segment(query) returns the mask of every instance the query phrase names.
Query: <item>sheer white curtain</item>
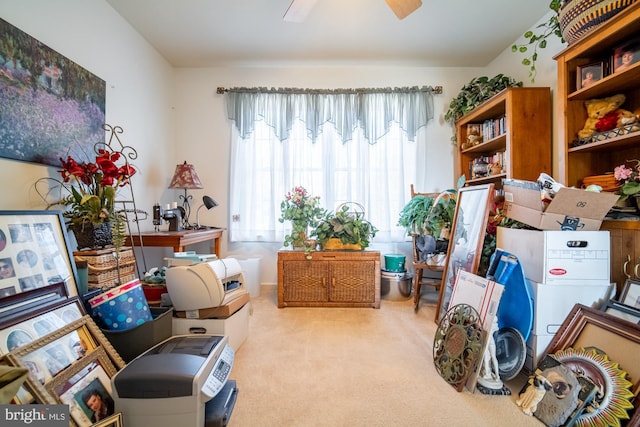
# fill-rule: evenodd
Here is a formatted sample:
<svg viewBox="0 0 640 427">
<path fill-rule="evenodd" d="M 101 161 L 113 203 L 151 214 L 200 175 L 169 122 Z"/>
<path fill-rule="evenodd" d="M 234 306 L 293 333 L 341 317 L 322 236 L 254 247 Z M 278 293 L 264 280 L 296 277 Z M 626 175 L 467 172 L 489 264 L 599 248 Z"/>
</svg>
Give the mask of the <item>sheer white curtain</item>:
<svg viewBox="0 0 640 427">
<path fill-rule="evenodd" d="M 228 104 L 229 118 L 233 121 L 231 147 L 230 188 L 230 209 L 231 219 L 229 234 L 231 241 L 282 241 L 289 225 L 280 223 L 280 204 L 286 193 L 296 186 L 304 186 L 313 196 L 320 196 L 322 205 L 331 211 L 343 202 L 356 202 L 363 206 L 367 218 L 380 230 L 374 241 L 402 241 L 406 238 L 404 230 L 396 225 L 399 214 L 408 199 L 409 187 L 413 182 L 423 189 L 419 171 L 423 164 L 420 154 L 425 152 L 426 140 L 424 127 L 433 114 L 431 91 L 390 92 L 368 93 L 364 97 L 359 93 L 315 93 L 310 98 L 308 94 L 239 92 L 240 96 L 229 95 Z"/>
</svg>

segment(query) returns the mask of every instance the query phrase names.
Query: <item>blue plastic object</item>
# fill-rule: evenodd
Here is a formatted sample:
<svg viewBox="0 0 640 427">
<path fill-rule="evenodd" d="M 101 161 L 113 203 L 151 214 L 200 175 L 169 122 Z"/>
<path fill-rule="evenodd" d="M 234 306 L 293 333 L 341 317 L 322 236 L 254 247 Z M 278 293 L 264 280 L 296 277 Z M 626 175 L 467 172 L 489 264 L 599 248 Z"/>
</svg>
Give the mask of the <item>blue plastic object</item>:
<svg viewBox="0 0 640 427">
<path fill-rule="evenodd" d="M 525 278 L 524 272 L 521 264 L 516 256 L 498 248 L 492 257 L 490 266 L 486 277 L 504 286 L 497 313 L 499 329 L 509 327 L 514 328 L 520 332 L 526 342 L 532 330 L 534 314 L 533 307 L 533 300 Z"/>
</svg>

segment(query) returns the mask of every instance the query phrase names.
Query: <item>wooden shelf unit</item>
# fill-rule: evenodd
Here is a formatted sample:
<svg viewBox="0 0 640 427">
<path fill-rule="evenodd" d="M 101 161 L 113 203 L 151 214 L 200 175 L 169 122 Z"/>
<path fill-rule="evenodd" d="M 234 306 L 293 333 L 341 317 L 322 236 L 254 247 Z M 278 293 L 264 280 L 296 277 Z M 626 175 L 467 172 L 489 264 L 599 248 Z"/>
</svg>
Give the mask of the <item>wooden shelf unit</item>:
<svg viewBox="0 0 640 427">
<path fill-rule="evenodd" d="M 380 252 L 374 251 L 316 251 L 307 255 L 302 251 L 278 251 L 278 308 L 297 306 L 302 307 L 380 307 Z"/>
<path fill-rule="evenodd" d="M 551 173 L 551 96 L 549 87 L 512 87 L 504 90 L 471 111 L 456 122 L 456 135 L 458 148 L 455 153 L 454 169 L 456 178 L 465 173 L 467 185 L 494 183 L 499 189 L 503 178 L 511 178 L 535 181 L 542 172 Z M 467 139 L 467 124 L 481 124 L 487 120 L 494 120 L 504 117 L 505 129 L 503 133 L 472 147 L 461 149 L 462 145 Z M 504 152 L 505 163 L 500 173 L 473 178 L 470 169 L 470 164 L 474 159 L 485 156 L 491 156 L 497 152 Z"/>
<path fill-rule="evenodd" d="M 583 128 L 587 116 L 583 101 L 611 96 L 620 93 L 627 97 L 621 108 L 637 112 L 640 108 L 640 62 L 636 63 L 624 71 L 607 75 L 586 88 L 576 90 L 577 72 L 578 67 L 600 61 L 609 62 L 615 49 L 640 34 L 640 3 L 634 3 L 575 43 L 569 46 L 554 57 L 557 62 L 558 78 L 556 121 L 560 130 L 559 174 L 556 178 L 565 185 L 580 187 L 584 177 L 604 174 L 613 171 L 615 167 L 632 159 L 640 159 L 640 131 L 634 132 L 593 143 L 572 147 L 573 141 L 577 140 L 577 132 Z M 605 220 L 600 228 L 611 232 L 611 280 L 616 283 L 618 296 L 627 278 L 640 280 L 640 220 Z"/>
</svg>

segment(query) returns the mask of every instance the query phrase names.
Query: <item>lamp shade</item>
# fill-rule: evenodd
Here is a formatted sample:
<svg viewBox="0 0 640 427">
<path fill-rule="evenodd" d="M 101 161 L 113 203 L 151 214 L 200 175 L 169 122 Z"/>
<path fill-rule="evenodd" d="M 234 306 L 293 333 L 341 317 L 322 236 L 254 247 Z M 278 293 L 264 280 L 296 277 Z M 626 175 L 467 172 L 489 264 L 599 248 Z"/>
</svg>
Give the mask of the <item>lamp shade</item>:
<svg viewBox="0 0 640 427">
<path fill-rule="evenodd" d="M 189 164 L 188 165 L 186 161 L 182 164 L 177 165 L 175 171 L 168 188 L 173 189 L 199 189 L 203 188 L 203 187 L 193 165 Z"/>
</svg>

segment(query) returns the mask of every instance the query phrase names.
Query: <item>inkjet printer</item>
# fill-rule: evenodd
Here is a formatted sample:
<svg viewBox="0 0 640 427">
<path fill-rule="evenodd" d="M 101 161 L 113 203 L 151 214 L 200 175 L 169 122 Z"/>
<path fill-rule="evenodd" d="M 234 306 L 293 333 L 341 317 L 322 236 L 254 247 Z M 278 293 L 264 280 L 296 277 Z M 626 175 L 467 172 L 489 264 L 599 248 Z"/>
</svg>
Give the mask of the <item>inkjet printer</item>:
<svg viewBox="0 0 640 427">
<path fill-rule="evenodd" d="M 123 413 L 123 424 L 128 427 L 219 427 L 226 426 L 231 415 L 237 396 L 236 381 L 228 380 L 234 361 L 234 353 L 225 336 L 211 335 L 178 335 L 169 338 L 147 351 L 130 362 L 112 378 L 112 387 L 115 404 L 115 411 Z"/>
<path fill-rule="evenodd" d="M 244 342 L 248 336 L 250 312 L 250 295 L 247 289 L 243 272 L 239 262 L 234 258 L 224 258 L 211 261 L 195 263 L 191 265 L 180 265 L 168 268 L 166 275 L 167 290 L 174 308 L 174 316 L 172 320 L 173 333 L 177 335 L 195 333 L 223 335 L 227 337 L 232 348 L 237 351 Z"/>
</svg>

